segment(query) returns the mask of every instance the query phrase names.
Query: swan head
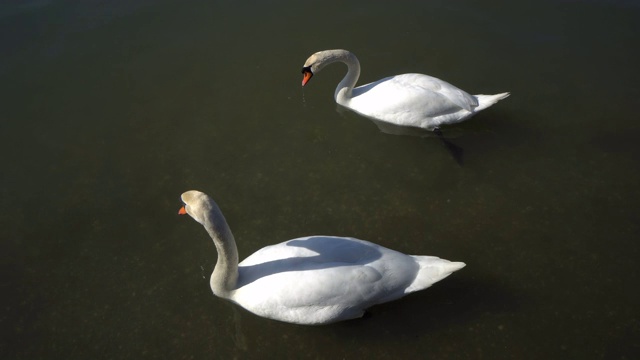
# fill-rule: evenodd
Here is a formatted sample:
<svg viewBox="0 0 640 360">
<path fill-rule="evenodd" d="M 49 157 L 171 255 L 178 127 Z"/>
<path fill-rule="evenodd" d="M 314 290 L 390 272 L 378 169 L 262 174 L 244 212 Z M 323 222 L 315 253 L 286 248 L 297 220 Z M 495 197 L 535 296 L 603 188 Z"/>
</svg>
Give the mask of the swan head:
<svg viewBox="0 0 640 360">
<path fill-rule="evenodd" d="M 302 82 L 302 86 L 305 86 L 314 74 L 320 71 L 324 67 L 324 63 L 320 60 L 322 59 L 321 55 L 321 51 L 310 56 L 306 61 L 302 69 L 303 78 Z"/>
<path fill-rule="evenodd" d="M 177 212 L 182 215 L 187 214 L 189 215 L 200 224 L 204 225 L 207 218 L 213 207 L 214 202 L 208 195 L 202 192 L 193 190 L 182 193 L 181 199 L 185 205 Z"/>
<path fill-rule="evenodd" d="M 326 50 L 317 52 L 311 55 L 306 61 L 303 66 L 302 70 L 303 78 L 302 82 L 302 86 L 306 85 L 313 75 L 319 72 L 327 65 L 334 62 L 343 60 L 349 56 L 353 56 L 350 52 L 346 50 L 337 49 L 335 50 Z"/>
<path fill-rule="evenodd" d="M 303 79 L 302 82 L 302 86 L 305 86 L 308 81 L 310 80 L 313 75 L 313 72 L 310 66 L 306 66 L 302 68 Z"/>
</svg>

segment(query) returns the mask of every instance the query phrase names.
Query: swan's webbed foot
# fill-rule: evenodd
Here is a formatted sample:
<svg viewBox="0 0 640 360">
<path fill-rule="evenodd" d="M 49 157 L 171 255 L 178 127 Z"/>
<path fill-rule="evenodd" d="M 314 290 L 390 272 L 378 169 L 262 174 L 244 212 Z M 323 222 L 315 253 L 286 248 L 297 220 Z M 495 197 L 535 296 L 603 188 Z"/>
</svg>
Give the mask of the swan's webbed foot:
<svg viewBox="0 0 640 360">
<path fill-rule="evenodd" d="M 455 161 L 462 167 L 463 161 L 463 156 L 464 150 L 447 139 L 444 136 L 440 128 L 437 127 L 432 130 L 438 137 L 442 142 L 443 144 L 451 154 Z"/>
</svg>

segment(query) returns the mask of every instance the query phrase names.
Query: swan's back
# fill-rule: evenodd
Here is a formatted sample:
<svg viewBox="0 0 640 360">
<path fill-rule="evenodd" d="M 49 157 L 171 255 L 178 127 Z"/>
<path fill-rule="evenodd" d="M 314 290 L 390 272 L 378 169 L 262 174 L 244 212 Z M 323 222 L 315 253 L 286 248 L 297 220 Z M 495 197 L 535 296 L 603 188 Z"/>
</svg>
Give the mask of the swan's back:
<svg viewBox="0 0 640 360">
<path fill-rule="evenodd" d="M 258 315 L 283 321 L 307 324 L 328 323 L 362 316 L 365 309 L 373 305 L 397 299 L 408 293 L 426 288 L 464 265 L 445 271 L 442 264 L 451 262 L 433 257 L 413 256 L 403 254 L 366 241 L 350 238 L 318 236 L 295 239 L 261 249 L 240 263 L 238 285 L 231 299 Z"/>
<path fill-rule="evenodd" d="M 445 123 L 455 122 L 472 115 L 479 104 L 476 97 L 444 81 L 434 77 L 422 74 L 405 74 L 385 78 L 375 82 L 358 87 L 353 90 L 353 96 L 343 105 L 366 116 L 400 125 L 427 128 L 435 127 Z"/>
<path fill-rule="evenodd" d="M 354 89 L 353 94 L 354 98 L 359 95 L 376 96 L 389 95 L 395 92 L 401 92 L 394 96 L 394 104 L 390 103 L 389 98 L 385 101 L 387 106 L 396 106 L 399 101 L 410 102 L 419 102 L 423 103 L 428 102 L 435 97 L 443 97 L 459 108 L 471 111 L 479 104 L 475 97 L 447 82 L 438 78 L 423 74 L 411 73 L 388 77 L 372 83 L 360 86 Z M 426 113 L 425 115 L 432 116 L 436 115 Z"/>
</svg>

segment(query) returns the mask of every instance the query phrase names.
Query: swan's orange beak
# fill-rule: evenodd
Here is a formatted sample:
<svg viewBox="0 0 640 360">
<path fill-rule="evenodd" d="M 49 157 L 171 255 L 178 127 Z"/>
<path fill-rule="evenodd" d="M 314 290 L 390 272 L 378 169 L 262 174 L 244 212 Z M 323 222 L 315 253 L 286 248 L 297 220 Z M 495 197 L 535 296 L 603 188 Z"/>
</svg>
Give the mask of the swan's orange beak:
<svg viewBox="0 0 640 360">
<path fill-rule="evenodd" d="M 310 80 L 313 75 L 313 74 L 309 69 L 305 68 L 304 68 L 302 72 L 303 75 L 302 86 L 305 86 L 309 80 Z"/>
<path fill-rule="evenodd" d="M 184 206 L 183 206 L 179 209 L 178 214 L 183 215 L 187 214 L 186 210 Z"/>
</svg>

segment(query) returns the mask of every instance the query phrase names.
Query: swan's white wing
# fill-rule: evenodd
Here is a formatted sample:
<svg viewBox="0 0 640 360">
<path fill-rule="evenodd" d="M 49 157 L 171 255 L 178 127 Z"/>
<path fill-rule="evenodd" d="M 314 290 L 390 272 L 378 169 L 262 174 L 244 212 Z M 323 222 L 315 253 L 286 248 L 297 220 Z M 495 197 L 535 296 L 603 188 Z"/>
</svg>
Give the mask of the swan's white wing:
<svg viewBox="0 0 640 360">
<path fill-rule="evenodd" d="M 364 115 L 401 125 L 424 127 L 426 122 L 436 118 L 456 114 L 456 117 L 460 116 L 460 112 L 466 113 L 471 112 L 478 104 L 477 99 L 473 96 L 442 80 L 424 74 L 405 74 L 386 78 L 376 82 L 358 87 L 353 90 L 353 97 L 344 105 Z"/>
<path fill-rule="evenodd" d="M 362 316 L 364 309 L 374 304 L 370 299 L 372 293 L 380 292 L 379 280 L 382 275 L 374 269 L 366 267 L 356 269 L 338 266 L 330 269 L 314 270 L 312 274 L 285 272 L 268 276 L 237 290 L 234 300 L 248 310 L 260 316 L 288 322 L 306 324 L 319 324 L 333 322 Z"/>
<path fill-rule="evenodd" d="M 472 111 L 478 104 L 477 99 L 473 96 L 458 88 L 440 79 L 430 76 L 422 74 L 404 74 L 386 78 L 370 84 L 364 85 L 354 89 L 353 98 L 364 95 L 378 97 L 381 103 L 402 102 L 404 105 L 409 104 L 428 103 L 432 101 L 438 102 L 447 101 L 439 105 Z M 441 113 L 437 106 L 427 106 L 437 113 Z"/>
<path fill-rule="evenodd" d="M 424 92 L 431 91 L 439 93 L 455 105 L 468 111 L 472 111 L 479 104 L 475 97 L 443 80 L 430 76 L 422 74 L 405 74 L 393 77 L 394 81 L 398 82 L 398 86 L 408 86 L 412 85 Z"/>
<path fill-rule="evenodd" d="M 285 321 L 301 323 L 322 323 L 360 316 L 365 308 L 375 304 L 395 299 L 404 295 L 406 289 L 413 281 L 419 268 L 416 262 L 409 256 L 365 241 L 348 238 L 326 237 L 311 237 L 298 239 L 265 248 L 243 261 L 240 268 L 239 288 L 235 291 L 234 300 L 249 310 L 259 315 Z"/>
</svg>

